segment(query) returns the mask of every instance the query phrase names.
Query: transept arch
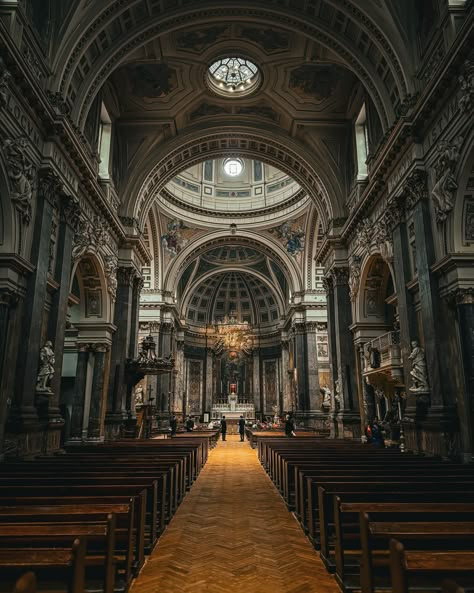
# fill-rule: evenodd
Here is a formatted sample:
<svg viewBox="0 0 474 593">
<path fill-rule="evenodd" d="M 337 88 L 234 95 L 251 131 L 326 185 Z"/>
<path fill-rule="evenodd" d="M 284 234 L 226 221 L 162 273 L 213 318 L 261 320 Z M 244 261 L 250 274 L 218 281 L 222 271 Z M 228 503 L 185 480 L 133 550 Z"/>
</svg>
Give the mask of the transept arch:
<svg viewBox="0 0 474 593">
<path fill-rule="evenodd" d="M 294 261 L 280 253 L 282 247 L 269 238 L 250 231 L 242 230 L 237 236 L 225 231 L 220 231 L 200 237 L 186 246 L 174 259 L 166 273 L 164 280 L 163 289 L 175 295 L 180 277 L 187 266 L 199 256 L 213 248 L 227 244 L 249 246 L 261 252 L 278 263 L 286 276 L 291 294 L 305 289 L 301 273 Z"/>
<path fill-rule="evenodd" d="M 334 171 L 322 166 L 322 159 L 316 158 L 296 142 L 272 131 L 255 129 L 238 131 L 235 127 L 216 125 L 215 131 L 205 130 L 192 131 L 187 137 L 181 136 L 151 152 L 143 162 L 141 174 L 136 175 L 134 181 L 125 190 L 123 208 L 124 214 L 138 220 L 140 229 L 144 226 L 148 212 L 157 194 L 177 174 L 193 164 L 209 159 L 225 156 L 255 157 L 278 168 L 292 177 L 307 193 L 313 199 L 324 227 L 328 227 L 330 219 L 342 216 L 344 209 L 342 197 L 343 193 Z"/>
</svg>

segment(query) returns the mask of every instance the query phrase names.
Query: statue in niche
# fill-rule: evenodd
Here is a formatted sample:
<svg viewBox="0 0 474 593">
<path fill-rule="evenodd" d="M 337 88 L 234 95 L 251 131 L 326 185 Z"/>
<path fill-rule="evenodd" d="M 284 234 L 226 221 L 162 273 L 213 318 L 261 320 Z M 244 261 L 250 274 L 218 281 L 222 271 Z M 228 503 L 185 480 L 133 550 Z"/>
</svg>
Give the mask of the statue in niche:
<svg viewBox="0 0 474 593">
<path fill-rule="evenodd" d="M 321 406 L 323 410 L 328 411 L 330 409 L 331 405 L 331 393 L 330 389 L 326 386 L 323 386 L 320 390 L 323 397 Z"/>
<path fill-rule="evenodd" d="M 36 392 L 51 393 L 49 385 L 54 375 L 55 356 L 51 340 L 47 341 L 40 351 L 40 363 L 37 377 Z"/>
<path fill-rule="evenodd" d="M 140 385 L 135 388 L 134 395 L 134 406 L 135 408 L 143 406 L 144 402 L 144 398 L 143 387 L 144 386 Z"/>
<path fill-rule="evenodd" d="M 412 367 L 410 374 L 412 378 L 413 384 L 410 388 L 411 393 L 427 393 L 429 390 L 427 370 L 425 354 L 424 349 L 420 346 L 416 340 L 411 342 L 412 351 L 409 357 Z"/>
</svg>

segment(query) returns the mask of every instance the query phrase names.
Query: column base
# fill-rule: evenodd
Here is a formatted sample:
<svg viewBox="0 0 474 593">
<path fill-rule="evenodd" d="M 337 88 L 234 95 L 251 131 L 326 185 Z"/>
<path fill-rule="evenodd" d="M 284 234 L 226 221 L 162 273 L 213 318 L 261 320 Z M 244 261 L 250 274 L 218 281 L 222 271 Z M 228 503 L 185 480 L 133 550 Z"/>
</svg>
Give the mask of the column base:
<svg viewBox="0 0 474 593">
<path fill-rule="evenodd" d="M 361 440 L 362 432 L 361 434 L 360 415 L 352 412 L 346 412 L 342 411 L 334 415 L 334 420 L 335 428 L 337 428 L 337 434 L 336 438 L 339 438 L 355 440 Z"/>
<path fill-rule="evenodd" d="M 406 449 L 415 453 L 422 454 L 434 455 L 455 460 L 464 460 L 468 455 L 463 451 L 461 435 L 459 429 L 458 420 L 454 408 L 436 407 L 428 410 L 426 415 L 421 418 L 417 417 L 413 418 L 407 417 L 403 418 L 403 423 Z"/>
<path fill-rule="evenodd" d="M 115 440 L 121 437 L 124 423 L 128 417 L 120 412 L 109 412 L 106 414 L 104 426 L 105 440 Z"/>
<path fill-rule="evenodd" d="M 97 437 L 93 436 L 89 436 L 83 440 L 83 443 L 86 444 L 97 444 L 104 443 L 105 441 L 105 437 L 103 436 L 99 436 Z"/>
<path fill-rule="evenodd" d="M 10 449 L 15 452 L 10 457 L 30 459 L 40 455 L 50 455 L 61 451 L 61 431 L 64 423 L 37 422 L 35 425 L 24 426 L 13 433 L 6 431 L 5 440 L 9 441 Z"/>
</svg>

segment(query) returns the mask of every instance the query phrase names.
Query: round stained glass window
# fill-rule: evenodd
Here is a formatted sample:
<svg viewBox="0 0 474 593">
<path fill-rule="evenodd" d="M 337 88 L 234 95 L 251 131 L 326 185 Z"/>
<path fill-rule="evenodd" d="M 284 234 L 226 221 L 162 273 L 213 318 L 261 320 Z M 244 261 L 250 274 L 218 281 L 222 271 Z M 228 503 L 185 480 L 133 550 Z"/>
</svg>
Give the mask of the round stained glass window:
<svg viewBox="0 0 474 593">
<path fill-rule="evenodd" d="M 239 176 L 243 169 L 243 162 L 239 159 L 229 158 L 224 161 L 224 170 L 227 175 L 233 177 Z"/>
<path fill-rule="evenodd" d="M 247 59 L 236 57 L 226 57 L 218 60 L 211 65 L 208 69 L 208 77 L 212 88 L 220 94 L 228 96 L 237 96 L 246 95 L 253 91 L 258 85 L 261 79 L 260 70 L 254 63 Z"/>
</svg>

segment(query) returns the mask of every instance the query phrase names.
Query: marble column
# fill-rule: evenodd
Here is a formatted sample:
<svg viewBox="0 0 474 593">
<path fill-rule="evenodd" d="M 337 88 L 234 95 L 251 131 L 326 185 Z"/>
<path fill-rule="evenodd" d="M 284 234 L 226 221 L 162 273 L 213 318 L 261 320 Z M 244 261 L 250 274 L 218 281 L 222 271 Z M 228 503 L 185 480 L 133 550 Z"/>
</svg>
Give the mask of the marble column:
<svg viewBox="0 0 474 593">
<path fill-rule="evenodd" d="M 291 378 L 292 371 L 289 367 L 290 360 L 289 355 L 289 339 L 282 339 L 282 356 L 281 360 L 282 366 L 282 380 L 283 402 L 283 409 L 279 411 L 281 411 L 281 413 L 290 411 L 292 408 Z"/>
<path fill-rule="evenodd" d="M 158 410 L 164 415 L 168 412 L 169 401 L 171 386 L 171 375 L 167 373 L 158 376 L 156 402 Z M 164 358 L 165 358 L 173 354 L 174 324 L 168 321 L 163 321 L 160 325 L 160 334 L 159 355 Z"/>
<path fill-rule="evenodd" d="M 470 287 L 469 288 L 459 289 L 455 292 L 455 299 L 459 324 L 459 331 L 462 355 L 464 374 L 464 398 L 461 393 L 458 399 L 458 416 L 465 419 L 460 423 L 461 427 L 462 449 L 463 459 L 467 462 L 471 460 L 474 453 L 474 288 Z"/>
<path fill-rule="evenodd" d="M 205 393 L 204 397 L 202 413 L 210 412 L 212 405 L 214 395 L 212 390 L 213 386 L 213 359 L 214 357 L 212 348 L 206 348 L 206 364 Z"/>
<path fill-rule="evenodd" d="M 84 410 L 86 391 L 88 366 L 90 353 L 88 344 L 80 344 L 78 353 L 76 376 L 74 388 L 74 393 L 72 405 L 71 420 L 70 441 L 82 441 L 82 436 L 84 414 Z"/>
<path fill-rule="evenodd" d="M 118 436 L 120 426 L 126 417 L 126 410 L 127 386 L 125 380 L 125 362 L 131 351 L 131 331 L 135 326 L 132 320 L 132 313 L 134 309 L 134 285 L 137 272 L 134 267 L 119 267 L 117 271 L 117 288 L 114 318 L 116 329 L 113 339 L 110 360 L 110 380 L 108 390 L 106 421 L 108 437 Z"/>
<path fill-rule="evenodd" d="M 339 404 L 340 408 L 337 414 L 341 429 L 345 436 L 360 438 L 360 420 L 355 367 L 356 363 L 355 356 L 355 350 L 352 333 L 350 329 L 352 322 L 352 311 L 348 280 L 349 276 L 347 267 L 336 267 L 331 270 L 333 281 L 333 308 L 331 312 L 334 317 L 334 332 L 337 366 L 337 378 L 339 390 L 335 390 L 340 399 Z"/>
<path fill-rule="evenodd" d="M 260 364 L 260 353 L 258 349 L 253 351 L 253 383 L 254 401 L 255 409 L 263 413 L 261 398 L 261 387 Z"/>
<path fill-rule="evenodd" d="M 177 374 L 176 375 L 174 405 L 172 411 L 176 414 L 183 414 L 183 402 L 184 380 L 184 337 L 181 338 L 177 340 L 176 347 L 176 360 L 175 362 Z"/>
<path fill-rule="evenodd" d="M 295 349 L 294 354 L 294 365 L 296 369 L 296 375 L 297 379 L 296 384 L 296 413 L 301 416 L 305 414 L 309 409 L 309 403 L 307 367 L 306 338 L 306 326 L 304 322 L 297 322 L 293 324 Z"/>
<path fill-rule="evenodd" d="M 11 402 L 10 393 L 4 380 L 4 370 L 9 361 L 9 354 L 7 350 L 7 345 L 11 336 L 10 327 L 10 323 L 11 311 L 18 301 L 17 295 L 7 290 L 0 291 L 0 462 L 3 458 L 3 449 L 5 429 L 9 405 Z"/>
<path fill-rule="evenodd" d="M 423 343 L 428 371 L 431 398 L 430 405 L 430 413 L 441 413 L 443 406 L 443 394 L 442 379 L 440 370 L 439 347 L 438 316 L 438 288 L 436 280 L 430 269 L 435 260 L 434 248 L 428 198 L 428 191 L 426 183 L 426 173 L 422 171 L 415 171 L 410 177 L 404 188 L 408 207 L 412 212 L 416 242 L 416 261 L 421 319 L 423 334 Z"/>
<path fill-rule="evenodd" d="M 49 263 L 53 210 L 57 202 L 60 185 L 58 178 L 49 170 L 41 170 L 39 176 L 39 183 L 37 193 L 37 203 L 32 244 L 36 247 L 31 251 L 31 262 L 35 267 L 29 279 L 27 292 L 24 303 L 22 333 L 22 340 L 27 347 L 20 349 L 17 363 L 16 386 L 11 414 L 12 421 L 18 429 L 37 423 L 38 417 L 35 402 L 36 387 L 40 350 L 46 341 L 43 330 Z"/>
<path fill-rule="evenodd" d="M 412 297 L 407 288 L 407 284 L 411 279 L 409 248 L 408 236 L 402 206 L 397 206 L 397 215 L 393 221 L 393 253 L 394 255 L 393 264 L 395 276 L 395 282 L 397 293 L 397 306 L 399 318 L 400 330 L 400 345 L 403 361 L 403 365 L 405 381 L 407 381 L 410 376 L 411 367 L 409 357 L 411 350 L 411 341 L 417 333 L 415 313 L 412 301 Z M 408 397 L 405 416 L 410 415 L 414 417 L 416 409 L 416 400 L 414 396 L 411 396 L 407 386 L 406 392 Z"/>
<path fill-rule="evenodd" d="M 318 368 L 317 345 L 317 338 L 316 334 L 317 324 L 316 322 L 306 322 L 306 358 L 307 374 L 309 409 L 310 413 L 320 413 L 320 390 Z"/>
<path fill-rule="evenodd" d="M 49 420 L 60 420 L 59 401 L 66 325 L 71 276 L 71 261 L 73 242 L 80 214 L 80 208 L 78 199 L 70 196 L 62 196 L 60 206 L 60 225 L 57 243 L 56 268 L 53 274 L 59 286 L 54 296 L 49 317 L 48 336 L 54 346 L 55 354 L 55 373 L 51 382 L 52 396 L 49 403 Z"/>
<path fill-rule="evenodd" d="M 106 395 L 106 377 L 107 359 L 109 348 L 106 344 L 96 344 L 94 347 L 94 367 L 92 381 L 90 410 L 88 428 L 88 440 L 100 441 L 104 440 L 103 417 L 104 402 Z"/>
</svg>

